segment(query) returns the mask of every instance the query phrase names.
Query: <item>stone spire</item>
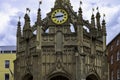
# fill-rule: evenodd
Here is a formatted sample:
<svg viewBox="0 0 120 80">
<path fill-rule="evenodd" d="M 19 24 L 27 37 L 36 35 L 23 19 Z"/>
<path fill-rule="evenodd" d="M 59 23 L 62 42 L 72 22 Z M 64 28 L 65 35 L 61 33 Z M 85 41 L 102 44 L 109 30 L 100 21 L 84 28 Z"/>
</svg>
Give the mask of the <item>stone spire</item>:
<svg viewBox="0 0 120 80">
<path fill-rule="evenodd" d="M 31 32 L 30 21 L 30 16 L 29 18 L 28 14 L 30 11 L 30 9 L 28 8 L 26 8 L 26 13 L 24 17 L 25 21 L 25 23 L 23 29 L 23 35 L 25 39 L 26 37 L 26 39 L 30 38 L 31 34 L 32 30 Z"/>
<path fill-rule="evenodd" d="M 20 16 L 19 19 L 17 26 L 18 26 L 17 29 L 17 37 L 21 37 L 21 27 Z"/>
<path fill-rule="evenodd" d="M 67 4 L 70 4 L 71 6 L 70 1 L 71 0 L 65 0 L 63 1 Z"/>
<path fill-rule="evenodd" d="M 93 11 L 94 13 L 94 7 L 93 10 L 91 18 L 91 28 L 95 28 L 95 19 Z"/>
<path fill-rule="evenodd" d="M 55 3 L 55 4 L 61 2 L 69 4 L 70 2 L 70 0 L 56 0 Z"/>
<path fill-rule="evenodd" d="M 97 27 L 100 32 L 101 29 L 100 21 L 100 17 L 101 17 L 99 12 L 99 8 L 97 6 L 97 11 L 98 9 L 96 16 Z"/>
<path fill-rule="evenodd" d="M 83 55 L 83 47 L 82 46 L 83 46 L 83 32 L 85 31 L 83 30 L 83 16 L 82 16 L 82 8 L 81 8 L 82 2 L 80 1 L 80 6 L 78 11 L 78 17 L 77 17 L 77 30 L 76 30 L 78 35 L 78 37 L 77 37 L 79 41 L 78 43 L 80 46 L 78 46 L 78 52 L 81 53 L 81 55 Z M 81 46 L 81 47 L 80 47 Z"/>
<path fill-rule="evenodd" d="M 37 50 L 41 50 L 41 33 L 42 25 L 41 16 L 41 12 L 40 5 L 42 4 L 42 0 L 41 2 L 40 0 L 39 5 L 37 16 L 37 19 L 36 24 L 37 28 L 36 41 L 37 45 L 36 46 Z"/>
<path fill-rule="evenodd" d="M 106 33 L 106 23 L 104 17 L 105 19 L 105 13 L 103 16 L 102 26 L 103 34 L 104 36 L 108 35 Z"/>
<path fill-rule="evenodd" d="M 55 6 L 58 5 L 70 5 L 71 6 L 70 0 L 56 0 L 55 2 Z"/>
<path fill-rule="evenodd" d="M 63 0 L 56 0 L 55 3 L 55 7 L 57 5 L 61 5 L 63 2 Z"/>
<path fill-rule="evenodd" d="M 20 16 L 19 19 L 17 26 L 17 41 L 16 39 L 17 46 L 17 50 L 15 51 L 19 52 L 19 44 L 21 36 L 21 27 Z"/>
<path fill-rule="evenodd" d="M 30 28 L 30 19 L 27 13 L 26 13 L 24 17 L 25 23 L 23 29 L 24 30 L 26 30 Z"/>
<path fill-rule="evenodd" d="M 38 10 L 37 17 L 37 22 L 36 22 L 38 26 L 41 26 L 41 10 L 39 6 Z M 42 3 L 40 1 L 39 5 Z"/>
<path fill-rule="evenodd" d="M 80 7 L 78 13 L 78 19 L 80 23 L 81 25 L 82 23 L 83 18 L 82 15 L 82 11 L 81 4 L 82 6 L 82 1 L 80 1 Z"/>
</svg>

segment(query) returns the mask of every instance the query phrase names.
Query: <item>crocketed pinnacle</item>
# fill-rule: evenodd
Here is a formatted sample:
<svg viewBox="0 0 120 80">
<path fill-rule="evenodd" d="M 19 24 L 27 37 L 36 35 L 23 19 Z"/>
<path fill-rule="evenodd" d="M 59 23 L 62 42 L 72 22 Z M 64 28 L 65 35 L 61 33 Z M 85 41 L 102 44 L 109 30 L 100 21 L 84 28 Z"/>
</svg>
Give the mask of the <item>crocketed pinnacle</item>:
<svg viewBox="0 0 120 80">
<path fill-rule="evenodd" d="M 63 2 L 63 0 L 56 0 L 55 3 L 55 5 L 62 4 Z"/>
<path fill-rule="evenodd" d="M 37 15 L 37 25 L 39 25 L 40 27 L 41 23 L 41 9 L 39 7 Z"/>
<path fill-rule="evenodd" d="M 17 25 L 17 37 L 21 36 L 21 26 L 20 17 Z"/>
<path fill-rule="evenodd" d="M 24 17 L 25 21 L 25 24 L 23 29 L 29 29 L 30 27 L 30 19 L 27 13 L 26 13 Z"/>
<path fill-rule="evenodd" d="M 103 19 L 102 24 L 103 35 L 107 36 L 106 35 L 106 24 L 105 19 Z"/>
<path fill-rule="evenodd" d="M 95 21 L 94 14 L 92 14 L 91 19 L 91 24 L 94 29 L 95 27 Z"/>
<path fill-rule="evenodd" d="M 101 30 L 100 19 L 101 16 L 100 15 L 98 7 L 97 6 L 97 10 L 98 10 L 96 15 L 96 19 L 97 25 L 98 30 Z"/>
<path fill-rule="evenodd" d="M 78 19 L 80 23 L 81 25 L 82 23 L 82 19 L 83 21 L 82 14 L 82 7 L 81 9 L 82 2 L 80 0 L 80 5 L 78 13 Z"/>
</svg>

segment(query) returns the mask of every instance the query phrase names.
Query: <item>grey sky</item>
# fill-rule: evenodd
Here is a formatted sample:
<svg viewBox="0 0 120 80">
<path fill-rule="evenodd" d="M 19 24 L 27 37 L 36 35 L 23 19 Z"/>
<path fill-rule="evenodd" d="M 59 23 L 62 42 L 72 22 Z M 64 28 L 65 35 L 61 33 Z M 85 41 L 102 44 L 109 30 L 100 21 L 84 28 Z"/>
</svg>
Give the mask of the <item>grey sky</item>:
<svg viewBox="0 0 120 80">
<path fill-rule="evenodd" d="M 31 20 L 31 25 L 33 25 L 36 20 L 36 15 L 38 7 L 38 4 L 39 0 L 0 0 L 0 6 L 1 4 L 0 11 L 0 19 L 1 17 L 0 24 L 0 45 L 16 45 L 16 33 L 18 17 L 21 16 L 22 26 L 23 26 L 25 10 L 29 7 L 31 10 L 30 14 Z M 97 5 L 99 8 L 99 10 L 101 14 L 101 19 L 102 21 L 102 16 L 104 12 L 106 14 L 106 18 L 107 34 L 107 43 L 111 41 L 120 31 L 120 0 L 83 0 L 83 4 L 82 6 L 84 19 L 86 19 L 90 20 L 90 19 L 92 12 L 92 8 L 95 8 L 96 10 Z M 42 0 L 41 10 L 42 16 L 43 19 L 46 15 L 46 13 L 48 13 L 54 5 L 55 0 Z M 71 0 L 71 5 L 72 3 L 73 8 L 76 12 L 78 11 L 79 3 L 80 0 Z M 97 12 L 95 10 L 94 14 Z"/>
</svg>

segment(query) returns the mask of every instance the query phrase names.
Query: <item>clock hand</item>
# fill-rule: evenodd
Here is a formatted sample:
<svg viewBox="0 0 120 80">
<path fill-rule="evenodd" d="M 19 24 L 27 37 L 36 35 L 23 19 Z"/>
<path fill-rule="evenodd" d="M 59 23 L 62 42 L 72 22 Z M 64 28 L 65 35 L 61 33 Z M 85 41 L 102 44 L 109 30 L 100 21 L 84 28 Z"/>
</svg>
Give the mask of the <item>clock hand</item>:
<svg viewBox="0 0 120 80">
<path fill-rule="evenodd" d="M 63 17 L 63 15 L 59 15 L 57 16 L 52 17 L 55 18 Z"/>
</svg>

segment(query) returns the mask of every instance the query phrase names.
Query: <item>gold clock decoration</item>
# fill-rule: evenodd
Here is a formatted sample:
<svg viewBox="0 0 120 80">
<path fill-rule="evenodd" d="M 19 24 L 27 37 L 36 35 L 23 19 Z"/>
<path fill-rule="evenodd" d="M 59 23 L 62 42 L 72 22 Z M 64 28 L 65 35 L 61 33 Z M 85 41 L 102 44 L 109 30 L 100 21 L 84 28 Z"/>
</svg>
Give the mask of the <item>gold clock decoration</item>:
<svg viewBox="0 0 120 80">
<path fill-rule="evenodd" d="M 57 9 L 53 11 L 51 15 L 51 17 L 52 21 L 56 24 L 62 24 L 66 22 L 68 18 L 68 13 L 63 9 Z"/>
</svg>

